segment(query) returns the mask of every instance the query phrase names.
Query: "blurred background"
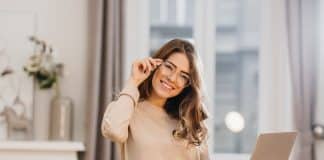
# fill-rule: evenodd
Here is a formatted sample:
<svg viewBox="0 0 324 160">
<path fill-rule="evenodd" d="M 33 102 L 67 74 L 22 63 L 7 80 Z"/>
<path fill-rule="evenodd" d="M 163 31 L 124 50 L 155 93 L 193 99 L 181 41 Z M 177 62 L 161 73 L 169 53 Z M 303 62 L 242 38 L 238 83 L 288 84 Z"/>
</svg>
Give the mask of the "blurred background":
<svg viewBox="0 0 324 160">
<path fill-rule="evenodd" d="M 322 98 L 324 94 L 324 49 L 321 44 L 324 40 L 324 0 L 141 0 L 30 0 L 26 1 L 10 0 L 0 0 L 0 155 L 0 159 L 53 160 L 59 159 L 70 160 L 119 160 L 118 146 L 100 135 L 100 123 L 105 107 L 121 89 L 125 81 L 129 76 L 132 61 L 152 55 L 161 45 L 174 38 L 181 38 L 191 41 L 195 46 L 203 67 L 204 88 L 207 106 L 212 117 L 208 121 L 210 134 L 209 141 L 209 150 L 214 160 L 247 160 L 253 151 L 257 136 L 262 132 L 290 131 L 295 130 L 299 132 L 290 160 L 324 160 L 324 102 Z"/>
</svg>

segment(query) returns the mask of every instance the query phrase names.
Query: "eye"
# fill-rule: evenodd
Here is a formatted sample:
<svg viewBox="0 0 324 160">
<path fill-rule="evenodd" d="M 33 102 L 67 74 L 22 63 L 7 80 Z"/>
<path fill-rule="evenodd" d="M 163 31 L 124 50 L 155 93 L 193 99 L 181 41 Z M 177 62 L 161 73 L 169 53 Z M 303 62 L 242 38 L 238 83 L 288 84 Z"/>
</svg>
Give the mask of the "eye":
<svg viewBox="0 0 324 160">
<path fill-rule="evenodd" d="M 181 74 L 181 78 L 185 80 L 188 80 L 188 82 L 190 78 L 188 78 L 190 77 L 185 74 Z"/>
<path fill-rule="evenodd" d="M 169 64 L 166 63 L 165 65 L 166 67 L 167 68 L 171 70 L 173 70 L 173 67 Z"/>
</svg>

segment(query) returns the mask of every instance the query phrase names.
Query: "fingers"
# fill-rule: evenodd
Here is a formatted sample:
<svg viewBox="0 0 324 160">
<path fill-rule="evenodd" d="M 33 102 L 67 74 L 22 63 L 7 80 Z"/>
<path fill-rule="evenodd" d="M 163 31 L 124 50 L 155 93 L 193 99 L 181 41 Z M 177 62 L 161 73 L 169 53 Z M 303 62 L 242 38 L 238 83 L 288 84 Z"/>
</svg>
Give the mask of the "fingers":
<svg viewBox="0 0 324 160">
<path fill-rule="evenodd" d="M 145 61 L 146 66 L 145 69 L 145 73 L 149 73 L 157 68 L 163 61 L 162 59 L 154 59 L 150 57 L 146 58 L 142 61 Z"/>
<path fill-rule="evenodd" d="M 161 59 L 148 57 L 148 58 L 143 59 L 141 60 L 137 60 L 133 62 L 132 67 L 131 78 L 135 80 L 136 80 L 137 84 L 139 84 L 143 82 L 152 72 L 154 70 L 161 64 L 162 64 L 163 60 Z"/>
<path fill-rule="evenodd" d="M 140 61 L 136 62 L 139 68 L 139 71 L 143 72 L 147 69 L 146 64 L 144 61 Z"/>
<path fill-rule="evenodd" d="M 136 62 L 141 72 L 145 73 L 145 74 L 149 73 L 158 67 L 163 61 L 162 59 L 148 57 L 148 58 L 143 59 Z"/>
<path fill-rule="evenodd" d="M 149 60 L 147 59 L 145 59 L 144 62 L 146 65 L 146 70 L 145 68 L 144 73 L 148 73 L 152 70 L 153 66 L 151 65 Z"/>
<path fill-rule="evenodd" d="M 164 61 L 161 59 L 154 59 L 150 57 L 148 59 L 150 62 L 154 69 L 162 63 Z"/>
</svg>

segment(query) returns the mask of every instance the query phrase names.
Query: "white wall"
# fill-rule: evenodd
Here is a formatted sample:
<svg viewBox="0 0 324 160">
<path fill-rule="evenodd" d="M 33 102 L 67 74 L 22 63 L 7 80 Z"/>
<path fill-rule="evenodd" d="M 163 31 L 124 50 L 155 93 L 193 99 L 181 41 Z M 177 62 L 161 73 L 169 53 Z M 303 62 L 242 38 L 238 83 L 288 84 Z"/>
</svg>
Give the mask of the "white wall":
<svg viewBox="0 0 324 160">
<path fill-rule="evenodd" d="M 21 12 L 21 11 L 35 13 L 37 21 L 36 24 L 36 34 L 38 37 L 47 41 L 53 45 L 57 51 L 56 54 L 56 60 L 64 63 L 68 73 L 68 75 L 62 82 L 63 94 L 71 97 L 74 101 L 74 140 L 84 140 L 85 120 L 85 112 L 87 101 L 87 92 L 86 88 L 88 81 L 87 73 L 88 69 L 87 57 L 89 53 L 87 53 L 88 49 L 88 0 L 30 0 L 26 1 L 16 0 L 0 0 L 0 12 L 6 10 L 6 11 Z M 49 104 L 48 103 L 51 93 L 47 91 L 38 92 L 36 94 L 35 110 L 36 109 L 35 126 L 36 128 L 35 133 L 36 139 L 43 140 L 47 139 L 48 133 Z M 25 27 L 23 26 L 14 26 L 17 27 Z"/>
</svg>

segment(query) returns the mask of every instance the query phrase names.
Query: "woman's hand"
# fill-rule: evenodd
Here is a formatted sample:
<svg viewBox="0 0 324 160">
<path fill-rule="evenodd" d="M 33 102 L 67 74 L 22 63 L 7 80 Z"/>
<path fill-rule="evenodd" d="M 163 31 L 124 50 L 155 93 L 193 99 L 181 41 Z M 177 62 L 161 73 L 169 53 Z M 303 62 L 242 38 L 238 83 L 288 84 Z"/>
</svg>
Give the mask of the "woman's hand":
<svg viewBox="0 0 324 160">
<path fill-rule="evenodd" d="M 134 61 L 132 65 L 131 75 L 130 80 L 131 81 L 137 86 L 139 86 L 143 81 L 149 77 L 150 73 L 160 65 L 163 61 L 164 60 L 160 59 L 148 57 L 143 59 Z"/>
</svg>

